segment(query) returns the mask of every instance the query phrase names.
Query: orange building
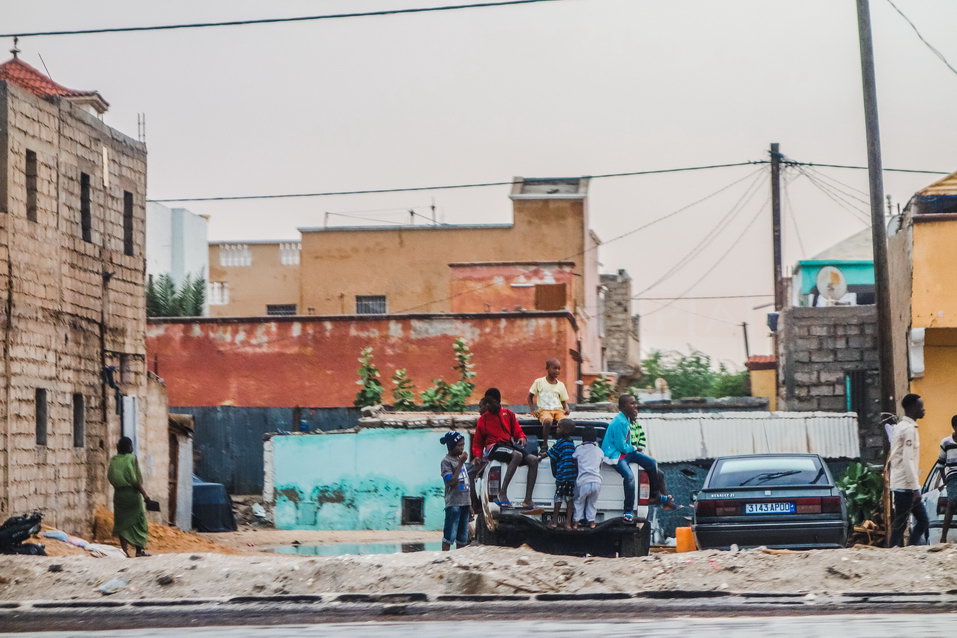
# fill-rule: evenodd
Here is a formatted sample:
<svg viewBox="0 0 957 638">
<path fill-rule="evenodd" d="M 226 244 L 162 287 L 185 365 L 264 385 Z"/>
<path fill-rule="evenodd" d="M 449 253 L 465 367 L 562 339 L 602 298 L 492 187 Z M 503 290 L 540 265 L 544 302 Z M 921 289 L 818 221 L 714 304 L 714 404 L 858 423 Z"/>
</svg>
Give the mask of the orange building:
<svg viewBox="0 0 957 638">
<path fill-rule="evenodd" d="M 511 224 L 399 226 L 365 226 L 300 228 L 301 242 L 218 242 L 210 244 L 210 315 L 214 317 L 300 315 L 325 316 L 348 315 L 401 315 L 417 313 L 569 311 L 578 330 L 571 347 L 585 374 L 604 370 L 600 320 L 602 308 L 597 249 L 600 243 L 589 227 L 587 204 L 587 178 L 538 179 L 516 178 L 512 191 L 513 220 Z"/>
<path fill-rule="evenodd" d="M 891 221 L 888 232 L 888 254 L 897 399 L 909 392 L 920 394 L 925 400 L 926 416 L 920 423 L 920 467 L 922 473 L 929 471 L 936 459 L 941 439 L 951 433 L 951 417 L 957 413 L 957 303 L 957 283 L 954 248 L 957 243 L 957 172 L 915 193 L 902 215 Z"/>
</svg>

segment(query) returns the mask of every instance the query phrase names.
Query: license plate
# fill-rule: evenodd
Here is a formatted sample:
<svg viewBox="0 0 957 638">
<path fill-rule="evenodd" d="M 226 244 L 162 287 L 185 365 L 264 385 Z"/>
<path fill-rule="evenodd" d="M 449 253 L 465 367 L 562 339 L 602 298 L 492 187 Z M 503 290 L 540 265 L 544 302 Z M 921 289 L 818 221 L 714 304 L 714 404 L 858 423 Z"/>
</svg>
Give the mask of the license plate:
<svg viewBox="0 0 957 638">
<path fill-rule="evenodd" d="M 795 504 L 791 502 L 766 502 L 764 503 L 749 503 L 745 504 L 745 514 L 770 514 L 795 513 L 796 509 Z"/>
</svg>

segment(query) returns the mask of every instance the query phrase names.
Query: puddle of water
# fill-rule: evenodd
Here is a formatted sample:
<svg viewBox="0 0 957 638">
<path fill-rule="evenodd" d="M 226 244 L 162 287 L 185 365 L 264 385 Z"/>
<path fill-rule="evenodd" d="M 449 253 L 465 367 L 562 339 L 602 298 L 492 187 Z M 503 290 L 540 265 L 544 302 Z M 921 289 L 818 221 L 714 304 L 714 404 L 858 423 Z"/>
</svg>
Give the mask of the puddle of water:
<svg viewBox="0 0 957 638">
<path fill-rule="evenodd" d="M 423 543 L 368 543 L 364 544 L 352 543 L 344 543 L 324 545 L 296 545 L 275 547 L 270 551 L 283 554 L 326 556 L 407 553 L 425 551 L 441 551 L 441 542 L 425 542 Z"/>
</svg>

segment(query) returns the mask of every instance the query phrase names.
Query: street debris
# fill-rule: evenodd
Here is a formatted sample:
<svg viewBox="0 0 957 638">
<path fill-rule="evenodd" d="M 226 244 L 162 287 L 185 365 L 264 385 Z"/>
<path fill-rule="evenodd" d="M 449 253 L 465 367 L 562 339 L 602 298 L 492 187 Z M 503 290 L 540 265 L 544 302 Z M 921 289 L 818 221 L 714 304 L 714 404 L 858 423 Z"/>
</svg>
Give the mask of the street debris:
<svg viewBox="0 0 957 638">
<path fill-rule="evenodd" d="M 713 591 L 812 594 L 866 591 L 935 592 L 957 589 L 957 545 L 887 549 L 853 549 L 779 552 L 744 549 L 738 552 L 705 551 L 655 555 L 641 558 L 559 557 L 530 550 L 475 546 L 447 553 L 431 552 L 350 555 L 334 557 L 267 554 L 164 554 L 121 562 L 123 586 L 117 585 L 117 562 L 81 556 L 51 558 L 20 556 L 5 558 L 5 582 L 0 581 L 0 600 L 68 600 L 96 582 L 120 599 L 159 598 L 203 598 L 287 593 L 291 594 L 421 592 L 433 594 L 499 595 L 541 593 L 592 593 L 654 591 Z M 62 572 L 50 573 L 50 565 L 62 565 Z"/>
<path fill-rule="evenodd" d="M 126 580 L 122 578 L 115 578 L 99 586 L 98 591 L 104 595 L 112 595 L 124 589 L 128 584 Z"/>
</svg>

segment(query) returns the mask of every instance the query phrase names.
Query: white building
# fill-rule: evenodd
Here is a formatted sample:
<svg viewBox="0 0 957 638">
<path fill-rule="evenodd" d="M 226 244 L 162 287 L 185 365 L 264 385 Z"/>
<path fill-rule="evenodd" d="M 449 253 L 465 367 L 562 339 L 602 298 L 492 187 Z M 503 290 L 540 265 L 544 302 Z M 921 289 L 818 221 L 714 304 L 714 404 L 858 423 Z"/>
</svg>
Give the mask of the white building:
<svg viewBox="0 0 957 638">
<path fill-rule="evenodd" d="M 148 277 L 157 277 L 162 274 L 170 274 L 177 285 L 181 284 L 188 274 L 193 281 L 200 276 L 208 282 L 209 277 L 208 218 L 195 214 L 184 208 L 169 208 L 161 204 L 151 202 L 147 204 L 146 227 L 146 268 Z M 204 316 L 208 312 L 204 306 Z"/>
</svg>

